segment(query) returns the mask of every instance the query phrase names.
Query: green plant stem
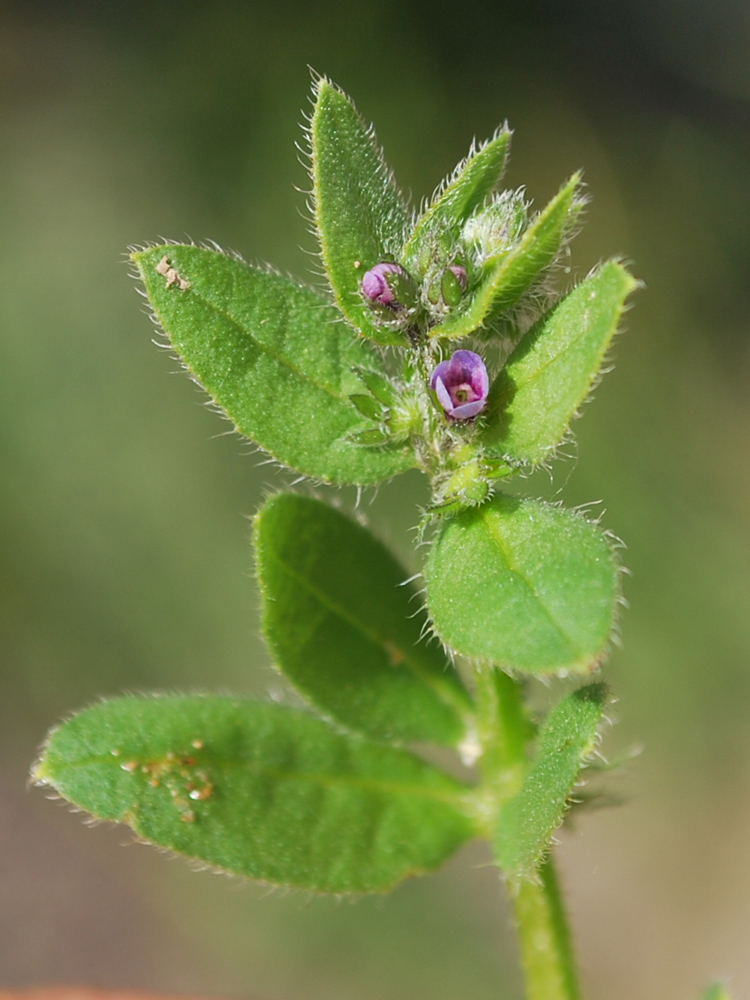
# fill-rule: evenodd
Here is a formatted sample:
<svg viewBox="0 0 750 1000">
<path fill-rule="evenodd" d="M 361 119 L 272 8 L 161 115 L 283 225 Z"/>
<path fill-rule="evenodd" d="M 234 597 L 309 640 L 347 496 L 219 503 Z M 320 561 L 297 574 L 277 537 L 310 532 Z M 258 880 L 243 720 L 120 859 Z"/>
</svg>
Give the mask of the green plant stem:
<svg viewBox="0 0 750 1000">
<path fill-rule="evenodd" d="M 522 964 L 525 976 L 527 1000 L 581 1000 L 570 934 L 553 861 L 550 856 L 541 868 L 539 882 L 525 881 L 509 885 L 518 930 Z M 534 734 L 524 709 L 521 686 L 502 671 L 486 667 L 475 674 L 480 739 L 483 749 L 480 765 L 485 785 L 491 793 L 495 813 L 500 810 L 504 802 L 518 790 L 527 767 L 527 746 Z"/>
<path fill-rule="evenodd" d="M 525 975 L 527 1000 L 580 1000 L 581 996 L 569 929 L 553 860 L 550 855 L 540 871 L 540 883 L 525 881 L 510 889 L 518 930 L 522 964 Z"/>
<path fill-rule="evenodd" d="M 502 671 L 487 666 L 476 671 L 474 679 L 478 713 L 479 740 L 482 747 L 482 754 L 479 764 L 485 786 L 492 792 L 495 808 L 499 809 L 504 801 L 518 791 L 527 765 L 527 743 L 533 734 L 524 710 L 521 685 Z"/>
</svg>

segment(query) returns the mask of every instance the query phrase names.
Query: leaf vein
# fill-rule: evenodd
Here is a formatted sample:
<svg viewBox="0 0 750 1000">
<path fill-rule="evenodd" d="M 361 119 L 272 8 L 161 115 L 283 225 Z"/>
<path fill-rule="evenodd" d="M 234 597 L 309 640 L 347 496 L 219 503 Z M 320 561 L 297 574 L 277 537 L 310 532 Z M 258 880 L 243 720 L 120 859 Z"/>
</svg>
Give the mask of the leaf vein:
<svg viewBox="0 0 750 1000">
<path fill-rule="evenodd" d="M 572 641 L 545 602 L 541 594 L 533 582 L 518 566 L 506 545 L 505 540 L 497 527 L 490 519 L 486 517 L 485 522 L 492 538 L 495 542 L 509 569 L 528 589 L 549 621 L 568 646 L 579 656 L 584 656 L 583 651 Z"/>
<path fill-rule="evenodd" d="M 281 568 L 293 579 L 305 588 L 327 609 L 350 624 L 371 641 L 382 648 L 387 658 L 391 660 L 394 650 L 403 657 L 404 664 L 439 697 L 445 702 L 445 690 L 438 680 L 411 658 L 409 649 L 405 649 L 393 640 L 381 635 L 333 600 L 323 591 L 318 588 L 306 577 L 283 560 L 277 552 L 273 552 L 273 557 Z"/>
<path fill-rule="evenodd" d="M 192 289 L 193 294 L 209 308 L 224 319 L 252 341 L 259 349 L 287 368 L 295 375 L 343 404 L 345 408 L 355 414 L 356 412 L 349 402 L 346 396 L 317 381 L 294 365 L 288 357 L 274 350 L 261 340 L 257 339 L 243 323 L 198 290 L 194 283 Z M 342 320 L 337 318 L 336 325 L 345 325 Z"/>
<path fill-rule="evenodd" d="M 212 768 L 225 770 L 238 769 L 245 770 L 280 781 L 304 781 L 330 788 L 341 786 L 393 795 L 415 796 L 459 806 L 466 812 L 467 799 L 472 790 L 469 786 L 451 791 L 447 789 L 430 788 L 423 785 L 403 784 L 355 775 L 329 775 L 312 772 L 285 770 L 262 765 L 246 759 L 222 759 L 213 758 L 201 762 L 204 770 L 211 774 Z M 114 767 L 109 756 L 93 755 L 64 765 L 71 769 L 100 765 Z M 129 755 L 141 767 L 155 767 L 168 766 L 167 758 L 140 759 L 135 755 Z M 446 777 L 437 771 L 441 778 Z"/>
</svg>

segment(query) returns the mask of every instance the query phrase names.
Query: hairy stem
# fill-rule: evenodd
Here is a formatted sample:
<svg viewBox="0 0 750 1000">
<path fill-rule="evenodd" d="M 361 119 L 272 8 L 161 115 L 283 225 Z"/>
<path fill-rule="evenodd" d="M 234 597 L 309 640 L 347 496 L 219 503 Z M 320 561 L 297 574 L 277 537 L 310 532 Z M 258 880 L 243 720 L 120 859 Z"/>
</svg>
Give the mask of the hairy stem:
<svg viewBox="0 0 750 1000">
<path fill-rule="evenodd" d="M 485 785 L 492 793 L 496 811 L 501 808 L 503 802 L 518 791 L 527 765 L 527 743 L 533 734 L 524 709 L 520 684 L 500 670 L 487 666 L 476 671 L 474 679 L 478 712 L 479 737 L 482 748 L 482 754 L 479 763 Z"/>
<path fill-rule="evenodd" d="M 525 974 L 527 1000 L 577 1000 L 581 998 L 571 940 L 553 861 L 550 856 L 541 868 L 539 882 L 525 881 L 509 886 L 518 930 L 522 964 Z M 534 734 L 524 709 L 521 686 L 501 670 L 486 668 L 474 674 L 479 714 L 479 734 L 483 749 L 480 765 L 486 787 L 491 791 L 496 812 L 501 809 L 504 802 L 518 791 L 527 765 L 527 746 Z"/>
<path fill-rule="evenodd" d="M 518 930 L 522 961 L 526 982 L 527 1000 L 580 1000 L 581 996 L 570 935 L 553 860 L 549 857 L 540 871 L 541 883 L 525 881 L 511 891 Z"/>
</svg>

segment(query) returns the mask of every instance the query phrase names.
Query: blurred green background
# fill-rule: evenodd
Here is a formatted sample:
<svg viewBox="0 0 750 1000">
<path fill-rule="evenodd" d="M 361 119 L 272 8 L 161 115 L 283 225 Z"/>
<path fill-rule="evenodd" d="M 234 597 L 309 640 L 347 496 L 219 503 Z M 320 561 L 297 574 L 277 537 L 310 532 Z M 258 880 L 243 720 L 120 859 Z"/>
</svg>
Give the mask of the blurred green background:
<svg viewBox="0 0 750 1000">
<path fill-rule="evenodd" d="M 481 848 L 467 850 L 441 874 L 405 885 L 388 898 L 348 902 L 279 894 L 191 870 L 131 841 L 123 829 L 92 830 L 24 784 L 38 744 L 55 719 L 102 694 L 157 688 L 269 693 L 281 688 L 258 638 L 248 519 L 268 489 L 286 482 L 232 435 L 166 353 L 158 351 L 123 258 L 126 246 L 158 237 L 208 239 L 305 276 L 314 265 L 301 193 L 307 179 L 295 153 L 312 65 L 348 90 L 377 131 L 403 187 L 418 203 L 469 147 L 506 117 L 517 132 L 508 184 L 524 184 L 539 203 L 581 165 L 593 200 L 572 258 L 580 275 L 604 255 L 624 254 L 646 284 L 616 349 L 616 364 L 578 426 L 577 454 L 556 467 L 555 487 L 569 504 L 604 500 L 606 526 L 628 541 L 624 645 L 606 670 L 620 698 L 606 748 L 642 743 L 646 752 L 612 785 L 629 800 L 623 808 L 581 817 L 563 839 L 561 862 L 590 1000 L 689 999 L 713 976 L 731 975 L 738 997 L 750 996 L 750 442 L 750 7 L 734 0 L 652 0 L 476 3 L 298 2 L 0 2 L 0 463 L 0 986 L 82 982 L 276 1000 L 519 1000 L 522 994 L 509 918 L 498 880 Z M 372 524 L 415 567 L 409 532 L 423 486 L 408 476 L 364 499 Z"/>
</svg>

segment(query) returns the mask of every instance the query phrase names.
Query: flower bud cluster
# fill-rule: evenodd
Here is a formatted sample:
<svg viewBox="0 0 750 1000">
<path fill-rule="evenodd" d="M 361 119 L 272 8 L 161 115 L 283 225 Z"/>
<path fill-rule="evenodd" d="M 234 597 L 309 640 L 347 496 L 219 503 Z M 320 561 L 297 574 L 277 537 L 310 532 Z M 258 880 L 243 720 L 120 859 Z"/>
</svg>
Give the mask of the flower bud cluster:
<svg viewBox="0 0 750 1000">
<path fill-rule="evenodd" d="M 360 275 L 359 289 L 363 300 L 369 305 L 376 323 L 398 328 L 411 345 L 439 349 L 429 330 L 444 323 L 453 311 L 459 316 L 482 281 L 485 263 L 515 250 L 529 224 L 528 206 L 521 191 L 507 191 L 493 197 L 455 230 L 437 225 L 424 233 L 419 244 L 407 249 L 401 261 L 394 258 L 377 261 Z M 362 445 L 383 446 L 410 438 L 424 446 L 427 465 L 443 469 L 444 481 L 438 492 L 446 503 L 478 503 L 485 497 L 497 472 L 485 468 L 472 426 L 487 408 L 491 380 L 483 356 L 471 350 L 458 349 L 444 361 L 430 360 L 429 348 L 420 374 L 407 375 L 393 400 L 387 399 L 359 373 L 369 392 L 350 397 L 353 404 L 369 422 L 354 437 Z M 452 469 L 453 454 L 463 441 L 474 456 Z M 425 389 L 432 403 L 426 406 Z M 441 415 L 436 424 L 435 411 Z"/>
<path fill-rule="evenodd" d="M 408 318 L 413 312 L 420 300 L 417 284 L 409 272 L 401 265 L 393 261 L 381 261 L 365 272 L 360 283 L 362 297 L 375 309 L 381 311 L 382 319 L 387 322 Z M 469 286 L 469 276 L 465 267 L 459 264 L 452 264 L 440 269 L 423 282 L 422 300 L 436 319 L 447 310 L 458 306 Z"/>
</svg>

